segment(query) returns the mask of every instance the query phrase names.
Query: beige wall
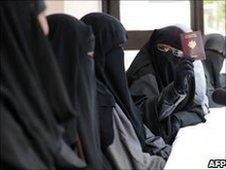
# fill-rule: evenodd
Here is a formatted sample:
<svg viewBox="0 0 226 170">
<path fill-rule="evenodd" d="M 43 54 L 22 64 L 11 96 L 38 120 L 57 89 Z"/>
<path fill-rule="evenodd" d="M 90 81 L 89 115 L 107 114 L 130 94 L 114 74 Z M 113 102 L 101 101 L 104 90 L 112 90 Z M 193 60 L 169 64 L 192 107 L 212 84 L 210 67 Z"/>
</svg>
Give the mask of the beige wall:
<svg viewBox="0 0 226 170">
<path fill-rule="evenodd" d="M 65 13 L 74 16 L 79 19 L 83 16 L 91 12 L 101 12 L 101 1 L 99 0 L 73 0 L 75 1 L 69 0 L 64 0 L 66 1 L 60 0 L 46 0 L 47 10 L 47 12 L 46 10 L 47 15 L 55 13 Z"/>
<path fill-rule="evenodd" d="M 44 1 L 46 2 L 47 9 L 46 11 L 47 15 L 55 13 L 63 13 L 64 11 L 64 1 L 54 0 L 48 0 Z"/>
</svg>

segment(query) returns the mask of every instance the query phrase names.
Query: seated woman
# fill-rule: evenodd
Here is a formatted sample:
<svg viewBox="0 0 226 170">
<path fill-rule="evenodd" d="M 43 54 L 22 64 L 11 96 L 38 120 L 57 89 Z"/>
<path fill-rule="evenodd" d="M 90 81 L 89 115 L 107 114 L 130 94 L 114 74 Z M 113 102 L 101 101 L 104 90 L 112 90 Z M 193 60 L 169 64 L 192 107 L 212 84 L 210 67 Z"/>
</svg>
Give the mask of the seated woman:
<svg viewBox="0 0 226 170">
<path fill-rule="evenodd" d="M 225 81 L 226 83 L 225 79 L 226 77 L 221 74 L 220 75 L 221 68 L 222 70 L 223 63 L 225 59 L 225 37 L 220 34 L 209 34 L 204 37 L 204 44 L 206 55 L 206 60 L 203 61 L 204 66 L 205 70 L 206 79 L 207 83 L 207 94 L 209 99 L 209 103 L 210 107 L 219 107 L 222 105 L 219 105 L 212 100 L 212 94 L 215 89 L 226 86 Z"/>
<path fill-rule="evenodd" d="M 164 143 L 162 139 L 153 135 L 150 131 L 146 132 L 140 117 L 140 112 L 133 102 L 127 85 L 124 64 L 124 57 L 123 46 L 126 40 L 126 32 L 124 28 L 118 20 L 106 14 L 96 13 L 85 15 L 82 19 L 85 23 L 92 26 L 96 41 L 94 58 L 95 60 L 95 65 L 97 81 L 98 94 L 97 98 L 98 106 L 98 112 L 100 117 L 101 129 L 101 141 L 103 151 L 114 168 L 115 169 L 163 169 L 165 164 L 165 160 L 168 156 L 170 151 L 170 147 Z"/>
<path fill-rule="evenodd" d="M 88 26 L 82 22 L 71 16 L 63 14 L 56 14 L 48 16 L 48 20 L 50 31 L 49 38 L 55 53 L 56 58 L 62 73 L 70 99 L 78 115 L 78 118 L 71 121 L 72 122 L 67 123 L 64 138 L 68 145 L 74 148 L 79 155 L 79 156 L 85 160 L 88 167 L 94 169 L 112 169 L 102 154 L 100 143 L 100 136 L 99 131 L 98 116 L 96 112 L 96 104 L 95 100 L 96 94 L 96 84 L 95 75 L 93 54 L 95 43 L 91 27 Z M 78 128 L 78 132 L 74 131 Z"/>
<path fill-rule="evenodd" d="M 185 59 L 181 50 L 180 34 L 185 32 L 176 26 L 170 26 L 161 29 L 155 30 L 149 40 L 140 51 L 131 65 L 127 72 L 128 83 L 134 100 L 136 104 L 144 113 L 142 116 L 145 123 L 151 130 L 156 135 L 162 136 L 167 143 L 171 144 L 174 140 L 179 128 L 196 124 L 201 122 L 205 122 L 204 113 L 202 107 L 194 102 L 195 90 L 195 84 L 193 64 L 189 59 Z"/>
<path fill-rule="evenodd" d="M 85 167 L 85 163 L 66 145 L 63 139 L 63 129 L 61 125 L 76 117 L 76 114 L 71 104 L 56 61 L 51 48 L 44 33 L 48 34 L 48 25 L 46 25 L 46 19 L 42 13 L 45 8 L 44 1 L 0 1 L 0 14 L 1 36 L 0 75 L 1 79 L 0 90 L 0 111 L 1 117 L 0 122 L 1 126 L 0 130 L 1 148 L 0 156 L 1 160 L 1 169 L 19 169 L 23 170 L 52 169 L 75 169 Z"/>
</svg>

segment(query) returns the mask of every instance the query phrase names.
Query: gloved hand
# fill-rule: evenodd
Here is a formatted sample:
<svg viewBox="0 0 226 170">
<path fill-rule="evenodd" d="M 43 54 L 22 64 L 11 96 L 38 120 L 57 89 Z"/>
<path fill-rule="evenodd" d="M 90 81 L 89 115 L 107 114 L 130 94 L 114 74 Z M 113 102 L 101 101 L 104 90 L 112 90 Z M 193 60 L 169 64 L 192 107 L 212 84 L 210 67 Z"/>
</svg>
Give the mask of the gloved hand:
<svg viewBox="0 0 226 170">
<path fill-rule="evenodd" d="M 186 94 L 188 90 L 189 84 L 189 78 L 190 80 L 193 76 L 194 78 L 193 61 L 183 57 L 183 58 L 180 59 L 176 67 L 175 72 L 174 87 L 179 94 Z"/>
<path fill-rule="evenodd" d="M 212 95 L 212 98 L 214 102 L 220 105 L 226 106 L 226 87 L 222 88 L 219 88 L 214 91 Z"/>
</svg>

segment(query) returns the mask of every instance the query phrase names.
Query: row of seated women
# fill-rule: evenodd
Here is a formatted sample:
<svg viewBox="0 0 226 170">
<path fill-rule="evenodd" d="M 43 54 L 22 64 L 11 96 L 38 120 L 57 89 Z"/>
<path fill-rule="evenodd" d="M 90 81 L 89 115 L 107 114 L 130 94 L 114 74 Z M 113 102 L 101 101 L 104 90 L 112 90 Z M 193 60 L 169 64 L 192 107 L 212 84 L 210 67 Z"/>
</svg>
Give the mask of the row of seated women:
<svg viewBox="0 0 226 170">
<path fill-rule="evenodd" d="M 171 26 L 154 31 L 146 45 L 142 48 L 127 72 L 125 74 L 123 46 L 127 40 L 126 31 L 120 22 L 112 16 L 101 13 L 92 13 L 83 17 L 80 21 L 71 16 L 60 14 L 51 15 L 47 17 L 50 32 L 47 37 L 44 33 L 48 33 L 40 20 L 40 16 L 45 8 L 43 1 L 1 1 L 0 5 L 1 13 L 1 84 L 0 88 L 1 96 L 1 169 L 8 169 L 142 169 L 163 169 L 171 150 L 171 146 L 180 128 L 187 126 L 205 122 L 205 115 L 208 111 L 208 101 L 205 94 L 205 76 L 199 72 L 204 73 L 201 61 L 192 61 L 183 56 L 181 49 L 180 36 L 184 31 L 176 26 Z M 198 88 L 200 83 L 204 85 L 202 88 Z"/>
</svg>

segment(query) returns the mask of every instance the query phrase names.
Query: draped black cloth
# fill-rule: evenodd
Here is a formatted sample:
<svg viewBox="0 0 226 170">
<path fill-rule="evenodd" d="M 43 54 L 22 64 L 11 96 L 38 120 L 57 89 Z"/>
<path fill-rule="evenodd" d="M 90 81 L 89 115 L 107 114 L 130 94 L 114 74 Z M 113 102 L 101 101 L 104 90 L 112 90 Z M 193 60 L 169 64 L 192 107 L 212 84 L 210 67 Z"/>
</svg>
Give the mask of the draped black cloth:
<svg viewBox="0 0 226 170">
<path fill-rule="evenodd" d="M 214 90 L 221 87 L 225 87 L 226 85 L 225 83 L 226 81 L 225 79 L 226 77 L 225 75 L 220 74 L 221 68 L 222 70 L 223 63 L 225 59 L 225 47 L 226 49 L 225 37 L 220 34 L 209 34 L 204 36 L 204 44 L 206 55 L 206 60 L 203 61 L 206 76 L 207 80 L 207 95 L 209 99 L 209 103 L 210 107 L 217 107 L 221 106 L 212 101 L 212 94 Z"/>
<path fill-rule="evenodd" d="M 40 27 L 37 17 L 38 13 L 35 1 L 0 1 L 0 29 L 1 36 L 0 57 L 0 74 L 1 80 L 0 84 L 1 126 L 0 130 L 1 132 L 1 168 L 20 169 L 72 169 L 86 166 L 63 141 L 63 128 L 59 124 L 64 124 L 72 118 L 77 116 L 72 106 L 65 88 L 61 74 L 49 44 Z"/>
<path fill-rule="evenodd" d="M 173 142 L 175 136 L 180 126 L 186 126 L 190 124 L 194 124 L 205 121 L 203 112 L 200 106 L 195 106 L 193 101 L 195 92 L 195 82 L 194 78 L 191 78 L 189 84 L 189 89 L 185 98 L 181 101 L 177 102 L 180 97 L 175 91 L 172 84 L 175 78 L 175 67 L 179 60 L 180 59 L 169 53 L 165 53 L 161 52 L 157 49 L 156 44 L 161 43 L 166 44 L 181 50 L 180 34 L 185 32 L 179 28 L 174 26 L 170 26 L 161 29 L 155 30 L 150 39 L 137 55 L 127 72 L 127 80 L 135 103 L 140 107 L 144 114 L 143 119 L 146 125 L 152 130 L 155 135 L 159 135 L 163 137 L 167 143 Z M 158 120 L 162 113 L 169 115 L 162 120 Z M 179 113 L 176 117 L 173 113 Z M 180 124 L 178 127 L 177 122 Z"/>
<path fill-rule="evenodd" d="M 225 50 L 226 46 L 225 41 L 225 37 L 219 34 L 209 34 L 204 37 L 204 45 L 206 53 L 206 60 L 203 61 L 204 64 L 208 73 L 210 76 L 210 81 L 214 88 L 218 88 L 223 86 L 220 79 L 220 72 L 222 68 L 224 59 L 225 59 Z"/>
<path fill-rule="evenodd" d="M 94 64 L 94 60 L 92 55 L 94 51 L 94 47 L 95 43 L 94 36 L 90 27 L 86 25 L 82 22 L 68 15 L 60 14 L 56 14 L 54 15 L 48 16 L 48 21 L 50 28 L 50 33 L 49 37 L 53 47 L 58 62 L 61 69 L 66 86 L 71 100 L 74 106 L 76 111 L 79 115 L 78 124 L 78 132 L 84 152 L 85 159 L 89 167 L 96 169 L 109 169 L 109 166 L 105 159 L 103 161 L 103 156 L 100 145 L 99 122 L 99 118 L 96 112 L 96 81 Z M 72 121 L 67 127 L 65 138 L 68 144 L 71 145 L 75 142 L 76 138 L 76 132 L 72 133 L 76 128 L 76 121 Z"/>
<path fill-rule="evenodd" d="M 212 97 L 214 102 L 223 106 L 226 106 L 226 87 L 222 88 L 219 88 L 214 91 Z"/>
<path fill-rule="evenodd" d="M 127 84 L 124 66 L 124 54 L 122 46 L 123 46 L 127 38 L 126 35 L 126 31 L 122 25 L 118 20 L 111 16 L 106 14 L 92 13 L 85 16 L 80 20 L 84 21 L 87 24 L 92 26 L 94 34 L 96 39 L 95 52 L 95 61 L 96 75 L 98 82 L 98 99 L 99 105 L 104 107 L 109 106 L 109 109 L 105 110 L 105 114 L 102 109 L 100 116 L 100 120 L 103 127 L 100 129 L 109 129 L 105 134 L 109 137 L 103 141 L 105 148 L 112 142 L 113 136 L 112 123 L 106 124 L 105 121 L 111 122 L 112 107 L 115 105 L 115 101 L 120 106 L 122 110 L 131 122 L 141 143 L 142 147 L 144 145 L 145 135 L 140 111 L 136 107 L 132 100 Z"/>
</svg>

